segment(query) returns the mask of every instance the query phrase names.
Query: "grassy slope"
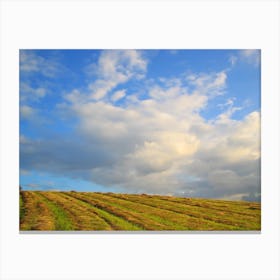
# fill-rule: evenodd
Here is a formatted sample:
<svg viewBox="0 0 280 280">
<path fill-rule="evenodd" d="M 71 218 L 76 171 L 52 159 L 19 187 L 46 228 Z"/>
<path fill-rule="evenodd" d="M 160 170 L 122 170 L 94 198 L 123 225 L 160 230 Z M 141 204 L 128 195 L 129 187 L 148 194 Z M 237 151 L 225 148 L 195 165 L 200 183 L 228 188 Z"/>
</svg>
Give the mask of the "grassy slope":
<svg viewBox="0 0 280 280">
<path fill-rule="evenodd" d="M 20 230 L 127 230 L 131 231 L 138 230 L 260 230 L 261 222 L 261 208 L 260 203 L 203 199 L 184 198 L 167 196 L 103 193 L 77 192 L 50 192 L 28 191 L 21 191 L 20 196 Z"/>
</svg>

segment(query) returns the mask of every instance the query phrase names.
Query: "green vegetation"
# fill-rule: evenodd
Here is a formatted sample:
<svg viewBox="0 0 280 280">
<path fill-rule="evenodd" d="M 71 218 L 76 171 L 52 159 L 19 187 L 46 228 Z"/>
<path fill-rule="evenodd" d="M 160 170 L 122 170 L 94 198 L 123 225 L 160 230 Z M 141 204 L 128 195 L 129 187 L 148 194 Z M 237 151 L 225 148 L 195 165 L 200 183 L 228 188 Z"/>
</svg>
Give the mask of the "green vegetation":
<svg viewBox="0 0 280 280">
<path fill-rule="evenodd" d="M 170 230 L 220 230 L 260 230 L 261 224 L 261 208 L 260 203 L 240 201 L 230 201 L 174 197 L 170 196 L 125 194 L 81 192 L 54 192 L 32 191 L 20 191 L 20 230 L 104 230 L 108 231 L 121 230 L 131 231 L 144 230 L 155 230 L 159 231 Z"/>
</svg>

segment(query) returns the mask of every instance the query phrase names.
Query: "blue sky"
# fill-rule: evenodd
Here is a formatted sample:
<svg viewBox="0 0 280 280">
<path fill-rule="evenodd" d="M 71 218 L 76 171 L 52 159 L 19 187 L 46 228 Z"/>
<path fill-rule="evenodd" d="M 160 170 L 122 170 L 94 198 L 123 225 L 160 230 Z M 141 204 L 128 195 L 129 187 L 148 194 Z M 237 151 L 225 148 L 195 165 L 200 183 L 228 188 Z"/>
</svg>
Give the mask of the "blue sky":
<svg viewBox="0 0 280 280">
<path fill-rule="evenodd" d="M 20 50 L 20 183 L 24 189 L 45 190 L 107 191 L 133 193 L 154 193 L 201 197 L 256 200 L 260 199 L 260 50 Z"/>
</svg>

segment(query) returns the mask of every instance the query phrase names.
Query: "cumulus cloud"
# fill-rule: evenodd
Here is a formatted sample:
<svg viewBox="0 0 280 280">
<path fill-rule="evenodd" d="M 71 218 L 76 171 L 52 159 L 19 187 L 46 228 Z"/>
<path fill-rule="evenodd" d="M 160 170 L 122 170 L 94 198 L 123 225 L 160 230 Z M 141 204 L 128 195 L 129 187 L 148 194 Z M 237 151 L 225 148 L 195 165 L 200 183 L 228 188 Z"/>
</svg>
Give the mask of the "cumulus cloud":
<svg viewBox="0 0 280 280">
<path fill-rule="evenodd" d="M 76 118 L 76 124 L 72 136 L 65 140 L 63 137 L 32 140 L 22 135 L 21 140 L 21 167 L 26 170 L 41 170 L 66 175 L 73 178 L 80 178 L 106 186 L 117 186 L 129 192 L 170 193 L 195 196 L 222 197 L 252 197 L 260 192 L 260 113 L 256 111 L 250 113 L 240 121 L 232 118 L 234 111 L 243 109 L 234 105 L 235 99 L 229 99 L 221 107 L 222 113 L 213 120 L 207 120 L 200 115 L 200 111 L 207 106 L 210 99 L 223 94 L 226 88 L 227 76 L 226 71 L 208 73 L 193 73 L 181 79 L 162 79 L 160 84 L 155 80 L 146 87 L 144 96 L 127 94 L 124 89 L 113 90 L 131 79 L 142 79 L 147 69 L 147 61 L 139 51 L 104 51 L 95 64 L 91 66 L 98 78 L 90 83 L 86 92 L 76 89 L 64 96 L 66 103 L 61 105 L 59 109 Z M 24 108 L 25 113 L 28 117 L 28 108 Z M 123 100 L 121 105 L 115 101 Z"/>
<path fill-rule="evenodd" d="M 147 60 L 143 58 L 140 51 L 132 50 L 123 50 L 115 51 L 107 50 L 102 53 L 99 58 L 97 63 L 91 64 L 89 68 L 91 73 L 95 74 L 99 78 L 93 82 L 89 84 L 89 88 L 91 92 L 91 98 L 95 100 L 99 100 L 105 97 L 112 90 L 117 86 L 126 82 L 130 79 L 134 78 L 139 79 L 144 78 L 147 66 Z"/>
</svg>

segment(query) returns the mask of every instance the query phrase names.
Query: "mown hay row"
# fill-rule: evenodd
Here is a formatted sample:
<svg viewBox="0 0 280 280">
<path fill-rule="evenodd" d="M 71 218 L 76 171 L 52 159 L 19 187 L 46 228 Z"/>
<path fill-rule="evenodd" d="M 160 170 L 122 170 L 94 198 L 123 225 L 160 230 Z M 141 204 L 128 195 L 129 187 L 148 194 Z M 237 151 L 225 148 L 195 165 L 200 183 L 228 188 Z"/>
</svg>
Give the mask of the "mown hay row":
<svg viewBox="0 0 280 280">
<path fill-rule="evenodd" d="M 209 208 L 203 208 L 202 206 L 190 205 L 170 200 L 161 199 L 161 197 L 156 196 L 146 197 L 148 196 L 131 195 L 127 195 L 127 196 L 115 194 L 110 194 L 110 196 L 124 200 L 131 201 L 151 206 L 157 208 L 163 209 L 186 215 L 200 219 L 208 220 L 217 223 L 225 225 L 230 225 L 236 227 L 236 229 L 246 229 L 257 230 L 260 226 L 260 222 L 259 217 L 250 216 L 242 215 L 236 213 L 232 213 L 220 210 Z"/>
<path fill-rule="evenodd" d="M 141 230 L 142 228 L 129 222 L 122 218 L 114 215 L 100 208 L 94 206 L 90 203 L 73 196 L 72 193 L 65 192 L 67 193 L 61 193 L 61 195 L 66 196 L 67 196 L 70 201 L 74 204 L 76 204 L 77 203 L 86 207 L 91 211 L 103 219 L 111 226 L 112 230 Z M 97 230 L 93 228 L 92 230 Z"/>
<path fill-rule="evenodd" d="M 159 231 L 168 230 L 259 230 L 261 225 L 260 204 L 258 203 L 198 199 L 151 195 L 79 192 L 53 192 L 31 191 L 20 191 L 20 230 L 107 230 L 155 230 Z"/>
<path fill-rule="evenodd" d="M 94 193 L 89 195 L 89 197 L 93 197 L 116 207 L 122 207 L 131 212 L 132 213 L 139 213 L 144 216 L 165 225 L 167 230 L 188 230 L 186 229 L 195 230 L 206 230 L 204 229 L 213 230 L 217 229 L 221 230 L 229 229 L 235 229 L 236 227 L 232 225 L 228 225 L 222 224 L 201 218 L 194 217 L 180 213 L 161 208 L 159 204 L 157 207 L 151 205 L 147 205 L 134 201 L 122 200 L 118 198 L 114 198 L 107 194 Z"/>
<path fill-rule="evenodd" d="M 67 213 L 68 218 L 70 219 L 73 226 L 72 230 L 111 230 L 110 225 L 103 219 L 98 216 L 92 211 L 91 212 L 88 208 L 77 203 L 73 203 L 68 197 L 64 197 L 61 193 L 57 192 L 41 192 L 40 194 L 63 209 L 64 212 Z"/>
<path fill-rule="evenodd" d="M 20 220 L 20 230 L 55 230 L 55 221 L 53 213 L 50 210 L 48 206 L 44 201 L 44 200 L 37 196 L 35 192 L 21 192 L 22 199 L 23 203 L 22 210 L 24 213 Z"/>
<path fill-rule="evenodd" d="M 231 214 L 236 214 L 255 217 L 260 215 L 260 212 L 261 208 L 260 203 L 247 202 L 243 201 L 234 201 L 214 200 L 198 199 L 167 196 L 154 196 L 162 200 L 173 201 L 171 202 L 176 202 L 192 206 L 195 206 L 220 211 L 227 212 Z"/>
<path fill-rule="evenodd" d="M 71 193 L 70 195 L 81 200 L 91 204 L 92 205 L 96 207 L 106 211 L 114 215 L 122 218 L 138 226 L 143 229 L 148 230 L 163 230 L 167 229 L 167 227 L 157 222 L 147 218 L 143 215 L 130 211 L 127 210 L 119 206 L 113 205 L 97 198 L 97 197 L 92 196 L 91 193 Z"/>
</svg>

